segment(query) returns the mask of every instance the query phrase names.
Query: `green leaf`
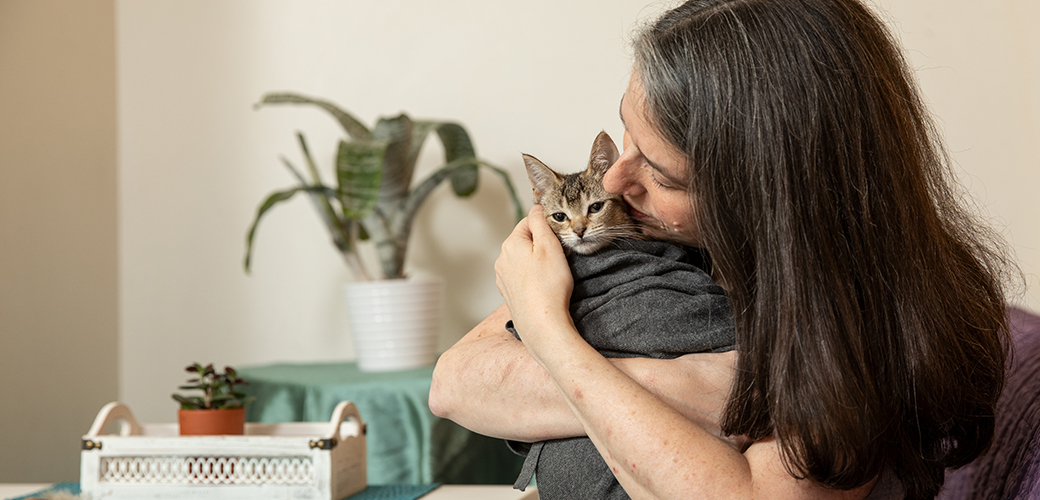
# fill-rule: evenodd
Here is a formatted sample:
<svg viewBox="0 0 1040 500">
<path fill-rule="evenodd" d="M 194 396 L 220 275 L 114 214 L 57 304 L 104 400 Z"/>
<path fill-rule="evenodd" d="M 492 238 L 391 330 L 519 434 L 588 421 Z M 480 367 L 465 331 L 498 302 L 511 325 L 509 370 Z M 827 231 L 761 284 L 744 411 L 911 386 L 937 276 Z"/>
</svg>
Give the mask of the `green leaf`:
<svg viewBox="0 0 1040 500">
<path fill-rule="evenodd" d="M 432 131 L 436 131 L 443 146 L 446 164 L 450 164 L 462 158 L 476 158 L 475 149 L 467 132 L 461 125 L 453 122 L 415 121 L 413 131 L 412 148 L 410 152 L 410 164 L 414 170 L 417 159 L 427 135 Z M 478 180 L 477 162 L 453 171 L 451 177 L 453 190 L 457 196 L 467 197 L 477 190 Z"/>
<path fill-rule="evenodd" d="M 362 219 L 372 211 L 377 202 L 387 144 L 381 141 L 340 141 L 337 157 L 337 172 L 339 184 L 339 196 L 344 216 L 349 219 Z"/>
<path fill-rule="evenodd" d="M 411 231 L 411 227 L 418 210 L 427 198 L 440 183 L 460 171 L 470 168 L 477 161 L 473 158 L 467 157 L 458 159 L 443 166 L 428 176 L 410 192 L 402 210 L 402 216 L 393 230 L 391 241 L 395 243 L 395 247 L 384 250 L 379 248 L 376 250 L 385 251 L 385 255 L 381 254 L 381 261 L 388 279 L 398 278 L 403 272 L 404 254 L 403 249 L 407 243 Z"/>
<path fill-rule="evenodd" d="M 326 196 L 335 196 L 336 192 L 330 188 L 323 186 L 298 186 L 287 190 L 281 191 L 277 191 L 268 196 L 260 206 L 254 219 L 247 233 L 246 242 L 246 253 L 244 261 L 244 267 L 247 274 L 250 270 L 251 258 L 255 234 L 258 224 L 265 213 L 277 204 L 291 199 L 295 194 L 301 192 L 320 193 Z M 203 368 L 199 367 L 201 373 Z"/>
<path fill-rule="evenodd" d="M 403 263 L 407 241 L 407 233 L 403 241 L 399 238 L 396 230 L 405 213 L 402 201 L 385 210 L 378 205 L 372 213 L 361 222 L 370 235 L 374 245 L 384 279 L 390 279 L 403 278 Z M 393 217 L 396 213 L 397 217 Z"/>
<path fill-rule="evenodd" d="M 379 197 L 384 200 L 399 200 L 404 198 L 407 194 L 415 168 L 415 164 L 411 156 L 411 148 L 413 140 L 413 122 L 404 113 L 392 118 L 383 118 L 378 121 L 373 131 L 373 138 L 378 141 L 387 142 L 387 148 L 384 156 L 382 176 Z"/>
<path fill-rule="evenodd" d="M 417 160 L 427 136 L 443 123 L 425 120 L 413 121 L 411 145 L 410 147 L 408 163 L 414 171 Z"/>
<path fill-rule="evenodd" d="M 450 175 L 452 188 L 456 195 L 462 197 L 468 197 L 476 191 L 478 184 L 478 167 L 475 150 L 467 131 L 460 125 L 456 123 L 446 122 L 437 127 L 437 133 L 444 147 L 445 155 L 445 163 L 449 164 L 464 158 L 473 158 L 472 162 L 464 164 L 462 168 L 456 169 Z"/>
<path fill-rule="evenodd" d="M 280 160 L 284 166 L 288 169 L 301 185 L 307 185 L 308 183 L 306 178 L 302 174 L 289 160 L 284 157 L 279 157 Z"/>
<path fill-rule="evenodd" d="M 319 185 L 323 184 L 315 163 L 310 153 L 305 137 L 301 132 L 297 132 L 297 138 L 310 173 L 312 177 L 312 184 Z M 301 182 L 301 184 L 310 184 L 306 182 Z"/>
<path fill-rule="evenodd" d="M 202 398 L 196 397 L 187 398 L 178 394 L 173 394 L 172 398 L 181 404 L 182 409 L 205 409 L 205 405 Z"/>
<path fill-rule="evenodd" d="M 330 234 L 334 246 L 342 253 L 353 252 L 353 247 L 350 236 L 351 227 L 347 221 L 341 220 L 337 212 L 333 207 L 327 194 L 311 192 L 310 197 L 315 208 Z M 302 185 L 306 185 L 307 181 L 302 175 L 288 160 L 283 157 L 282 162 L 293 174 Z M 315 170 L 314 177 L 319 178 Z"/>
<path fill-rule="evenodd" d="M 411 227 L 418 210 L 432 191 L 446 178 L 450 178 L 458 172 L 469 168 L 474 164 L 488 168 L 501 177 L 508 188 L 514 208 L 515 217 L 518 222 L 524 217 L 524 210 L 508 174 L 505 170 L 480 160 L 466 157 L 468 158 L 459 158 L 443 166 L 431 174 L 410 192 L 403 209 L 403 216 L 398 226 L 395 227 L 394 241 L 407 242 Z M 403 266 L 403 255 L 395 257 L 395 261 L 389 267 L 384 261 L 384 266 L 388 278 L 396 277 L 390 270 L 395 269 L 400 270 Z"/>
<path fill-rule="evenodd" d="M 468 168 L 477 161 L 473 157 L 459 159 L 444 165 L 424 179 L 415 189 L 410 192 L 404 208 L 405 220 L 409 221 L 405 226 L 397 229 L 399 234 L 407 234 L 410 229 L 410 221 L 413 219 L 419 208 L 435 187 L 447 178 L 449 178 L 459 171 Z"/>
<path fill-rule="evenodd" d="M 371 132 L 358 120 L 354 116 L 340 108 L 332 102 L 321 99 L 313 98 L 293 93 L 270 93 L 263 96 L 260 102 L 253 107 L 258 108 L 264 105 L 275 104 L 308 104 L 318 106 L 332 115 L 340 124 L 349 136 L 357 140 L 370 140 L 372 136 Z"/>
</svg>

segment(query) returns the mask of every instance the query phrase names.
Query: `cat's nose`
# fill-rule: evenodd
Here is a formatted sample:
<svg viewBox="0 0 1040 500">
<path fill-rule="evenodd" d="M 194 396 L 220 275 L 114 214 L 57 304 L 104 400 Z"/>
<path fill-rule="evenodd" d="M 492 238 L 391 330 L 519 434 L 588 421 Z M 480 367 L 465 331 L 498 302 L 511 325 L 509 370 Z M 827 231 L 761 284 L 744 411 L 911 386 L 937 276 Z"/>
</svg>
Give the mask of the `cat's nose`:
<svg viewBox="0 0 1040 500">
<path fill-rule="evenodd" d="M 577 227 L 579 228 L 574 228 L 573 232 L 581 239 L 586 231 L 586 227 Z"/>
</svg>

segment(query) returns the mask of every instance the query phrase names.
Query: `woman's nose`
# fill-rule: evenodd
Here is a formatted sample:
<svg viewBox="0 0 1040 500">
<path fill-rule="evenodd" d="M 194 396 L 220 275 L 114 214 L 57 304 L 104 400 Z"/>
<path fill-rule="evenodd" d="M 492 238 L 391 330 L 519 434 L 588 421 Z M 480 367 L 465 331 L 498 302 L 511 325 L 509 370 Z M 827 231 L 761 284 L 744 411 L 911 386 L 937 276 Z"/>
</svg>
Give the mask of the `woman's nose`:
<svg viewBox="0 0 1040 500">
<path fill-rule="evenodd" d="M 621 155 L 617 161 L 608 169 L 603 178 L 603 186 L 606 191 L 616 194 L 629 195 L 637 194 L 634 190 L 637 186 L 633 178 L 634 161 L 625 155 Z"/>
</svg>

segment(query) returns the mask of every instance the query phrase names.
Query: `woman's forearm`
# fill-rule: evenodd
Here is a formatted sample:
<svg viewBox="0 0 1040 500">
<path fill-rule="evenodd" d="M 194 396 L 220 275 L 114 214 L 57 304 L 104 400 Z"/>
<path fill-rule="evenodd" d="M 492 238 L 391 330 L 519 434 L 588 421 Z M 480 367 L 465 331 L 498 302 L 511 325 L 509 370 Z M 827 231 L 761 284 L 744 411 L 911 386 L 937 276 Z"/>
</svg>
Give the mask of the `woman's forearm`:
<svg viewBox="0 0 1040 500">
<path fill-rule="evenodd" d="M 536 345 L 527 345 L 532 355 L 546 371 L 620 483 L 633 498 L 750 498 L 750 469 L 747 459 L 736 449 L 685 417 L 593 349 L 568 325 L 549 321 L 538 326 L 541 331 Z"/>
<path fill-rule="evenodd" d="M 715 436 L 725 440 L 740 450 L 747 442 L 743 436 L 723 436 L 719 424 L 724 407 L 729 397 L 735 371 L 737 351 L 724 353 L 698 353 L 688 354 L 675 359 L 631 358 L 609 358 L 611 363 L 629 378 L 686 418 Z"/>
<path fill-rule="evenodd" d="M 584 431 L 543 368 L 533 360 L 522 343 L 516 340 L 505 328 L 510 312 L 502 305 L 439 358 L 434 371 L 429 400 L 430 407 L 435 415 L 452 420 L 473 431 L 494 437 L 530 442 L 549 439 L 584 435 Z"/>
<path fill-rule="evenodd" d="M 434 373 L 430 396 L 430 409 L 439 416 L 450 419 L 476 432 L 496 437 L 525 441 L 533 441 L 585 435 L 584 430 L 546 371 L 532 358 L 525 347 L 503 328 L 510 314 L 503 305 L 440 357 Z M 625 374 L 687 418 L 717 437 L 720 433 L 718 422 L 731 385 L 736 352 L 719 354 L 693 354 L 670 360 L 643 358 L 616 358 L 608 360 Z M 731 444 L 739 446 L 736 439 L 730 439 Z"/>
<path fill-rule="evenodd" d="M 562 335 L 539 347 L 539 362 L 552 376 L 553 381 L 620 484 L 633 499 L 678 499 L 701 498 L 744 500 L 862 500 L 870 493 L 876 479 L 853 490 L 833 490 L 806 479 L 798 479 L 787 470 L 780 456 L 779 445 L 772 437 L 750 444 L 743 453 L 713 435 L 681 414 L 614 366 L 575 334 Z"/>
</svg>

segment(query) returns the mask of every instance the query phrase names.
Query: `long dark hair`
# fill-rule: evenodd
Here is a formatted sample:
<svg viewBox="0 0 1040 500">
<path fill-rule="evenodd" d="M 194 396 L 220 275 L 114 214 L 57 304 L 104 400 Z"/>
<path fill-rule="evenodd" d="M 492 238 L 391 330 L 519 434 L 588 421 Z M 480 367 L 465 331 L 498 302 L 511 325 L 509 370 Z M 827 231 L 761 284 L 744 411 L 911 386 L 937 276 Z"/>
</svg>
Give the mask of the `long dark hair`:
<svg viewBox="0 0 1040 500">
<path fill-rule="evenodd" d="M 917 91 L 911 71 L 882 23 L 857 0 L 692 0 L 668 12 L 635 39 L 636 71 L 643 87 L 645 117 L 688 158 L 693 206 L 714 267 L 730 292 L 736 318 L 739 359 L 735 384 L 721 424 L 725 432 L 758 439 L 773 434 L 780 444 L 782 458 L 790 473 L 840 490 L 862 486 L 887 468 L 899 475 L 909 498 L 933 498 L 943 483 L 945 468 L 964 465 L 987 449 L 993 433 L 993 410 L 1003 385 L 1007 345 L 1004 284 L 1012 265 L 997 237 L 960 205 L 944 150 Z"/>
</svg>

